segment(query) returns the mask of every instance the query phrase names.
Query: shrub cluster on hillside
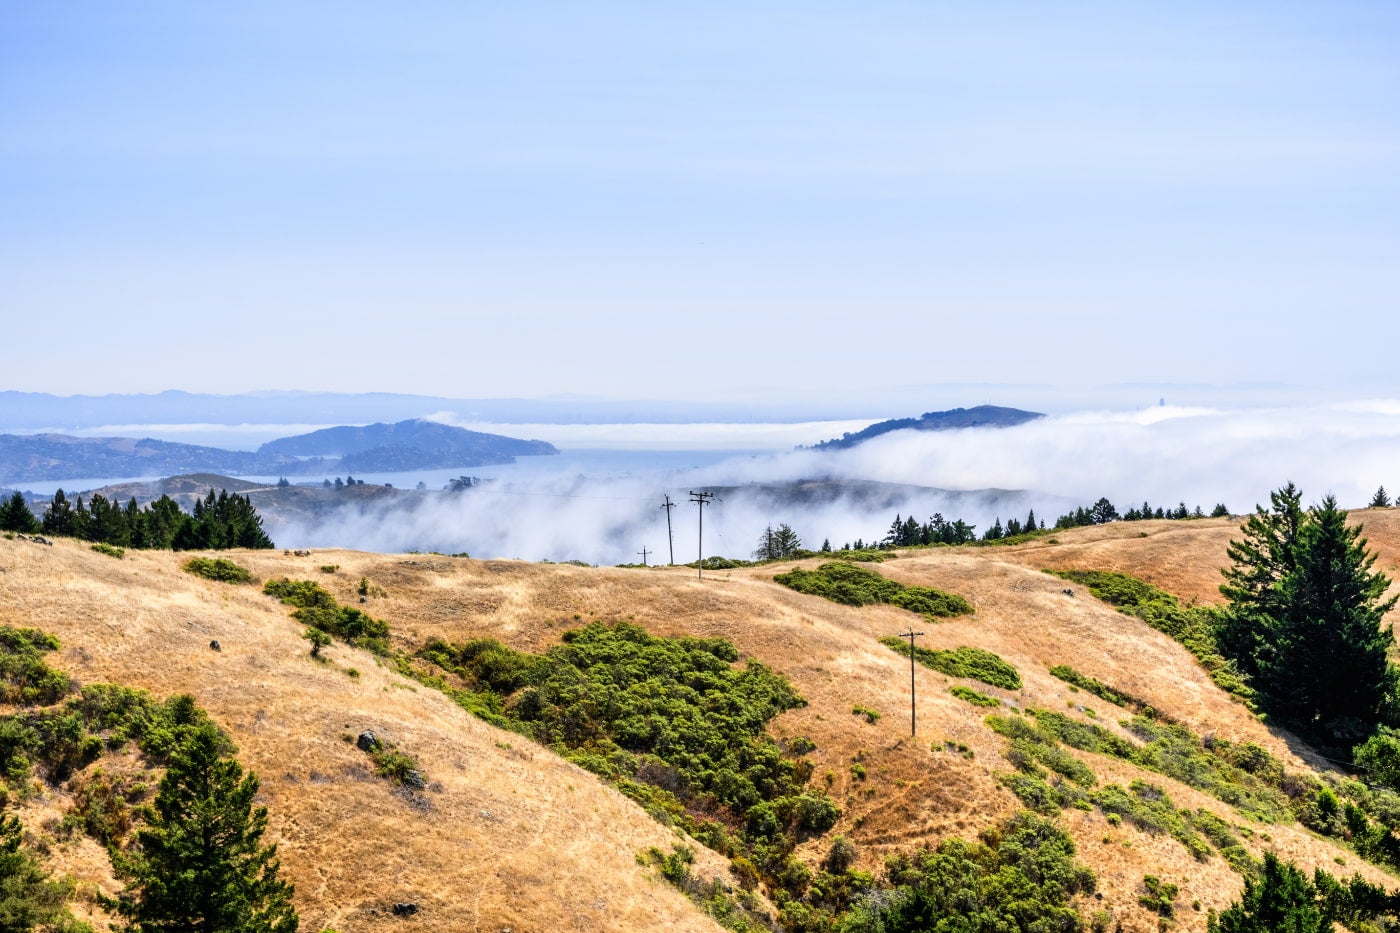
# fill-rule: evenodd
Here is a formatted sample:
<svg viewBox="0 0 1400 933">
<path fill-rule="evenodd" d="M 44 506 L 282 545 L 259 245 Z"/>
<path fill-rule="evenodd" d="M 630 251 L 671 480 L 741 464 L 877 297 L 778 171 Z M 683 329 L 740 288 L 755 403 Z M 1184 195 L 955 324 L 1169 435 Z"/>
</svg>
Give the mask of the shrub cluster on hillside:
<svg viewBox="0 0 1400 933">
<path fill-rule="evenodd" d="M 259 783 L 234 761 L 232 744 L 186 694 L 161 702 L 144 692 L 113 685 L 89 685 L 77 691 L 67 676 L 46 668 L 41 656 L 57 649 L 57 640 L 37 630 L 0 627 L 0 694 L 25 706 L 0 720 L 0 928 L 18 933 L 35 929 L 80 933 L 91 929 L 74 921 L 66 906 L 73 886 L 50 880 L 24 842 L 17 819 L 2 814 L 12 795 L 31 796 L 38 780 L 67 791 L 75 803 L 57 833 L 85 832 L 107 846 L 115 875 L 127 883 L 119 898 L 98 897 L 100 906 L 129 921 L 132 929 L 241 929 L 293 933 L 299 924 L 291 902 L 292 886 L 280 880 L 275 845 L 262 845 L 267 809 L 253 806 Z M 120 749 L 134 743 L 147 765 L 165 768 L 152 803 L 143 803 L 149 788 L 144 780 L 107 773 L 97 764 L 107 752 Z"/>
<path fill-rule="evenodd" d="M 966 646 L 950 650 L 930 649 L 915 646 L 913 652 L 915 660 L 921 664 L 948 676 L 974 679 L 992 686 L 1010 690 L 1021 689 L 1022 682 L 1018 672 L 1013 666 L 992 652 Z M 879 639 L 882 644 L 906 658 L 910 656 L 910 645 L 898 636 L 889 636 Z"/>
<path fill-rule="evenodd" d="M 387 655 L 391 652 L 388 625 L 355 608 L 338 604 L 333 595 L 313 581 L 293 581 L 284 577 L 266 582 L 262 591 L 277 598 L 285 604 L 295 607 L 292 617 L 311 628 L 339 638 L 352 646 L 364 648 L 376 654 Z"/>
<path fill-rule="evenodd" d="M 776 582 L 802 593 L 821 596 L 838 603 L 855 606 L 878 604 L 890 604 L 918 613 L 933 620 L 971 613 L 974 609 L 963 597 L 927 587 L 903 585 L 876 572 L 844 561 L 830 561 L 811 571 L 800 568 L 773 577 Z"/>
<path fill-rule="evenodd" d="M 735 874 L 745 884 L 763 884 L 788 917 L 828 918 L 845 906 L 832 892 L 850 887 L 833 878 L 816 878 L 792 853 L 799 840 L 829 831 L 841 811 L 822 791 L 807 787 L 811 764 L 785 751 L 764 729 L 774 716 L 805 703 L 783 678 L 755 660 L 736 668 L 738 649 L 723 639 L 657 637 L 630 623 L 595 623 L 564 634 L 563 643 L 539 656 L 518 652 L 488 638 L 460 644 L 431 640 L 418 655 L 462 680 L 472 695 L 459 698 L 465 705 L 557 749 L 572 760 L 607 779 L 663 822 L 675 824 L 733 860 Z M 792 747 L 810 749 L 810 741 Z"/>
</svg>

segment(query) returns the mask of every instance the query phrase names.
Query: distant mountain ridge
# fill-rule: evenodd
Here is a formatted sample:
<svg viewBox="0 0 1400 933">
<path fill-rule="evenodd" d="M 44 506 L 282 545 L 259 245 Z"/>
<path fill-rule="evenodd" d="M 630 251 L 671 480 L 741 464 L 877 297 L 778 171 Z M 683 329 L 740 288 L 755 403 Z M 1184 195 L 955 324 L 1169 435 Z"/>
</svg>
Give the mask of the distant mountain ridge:
<svg viewBox="0 0 1400 933">
<path fill-rule="evenodd" d="M 537 440 L 522 440 L 499 435 L 472 431 L 422 419 L 411 419 L 391 424 L 379 423 L 363 426 L 343 426 L 328 428 L 268 442 L 259 448 L 258 456 L 272 458 L 338 458 L 338 467 L 350 471 L 394 471 L 478 466 L 512 462 L 516 456 L 540 456 L 560 453 L 552 444 Z"/>
<path fill-rule="evenodd" d="M 935 431 L 984 427 L 1010 427 L 1046 416 L 1042 413 L 1000 406 L 983 405 L 970 408 L 955 408 L 950 410 L 925 413 L 917 418 L 893 419 L 876 423 L 858 432 L 848 432 L 840 438 L 828 440 L 813 445 L 813 449 L 846 449 L 893 431 L 908 429 L 924 431 Z"/>
<path fill-rule="evenodd" d="M 511 463 L 516 457 L 558 454 L 558 450 L 546 442 L 477 432 L 427 421 L 412 420 L 391 424 L 333 428 L 271 442 L 255 453 L 156 440 L 121 437 L 76 437 L 58 434 L 0 435 L 0 485 L 97 477 L 135 477 L 203 473 L 242 475 L 306 475 L 471 467 Z"/>
</svg>

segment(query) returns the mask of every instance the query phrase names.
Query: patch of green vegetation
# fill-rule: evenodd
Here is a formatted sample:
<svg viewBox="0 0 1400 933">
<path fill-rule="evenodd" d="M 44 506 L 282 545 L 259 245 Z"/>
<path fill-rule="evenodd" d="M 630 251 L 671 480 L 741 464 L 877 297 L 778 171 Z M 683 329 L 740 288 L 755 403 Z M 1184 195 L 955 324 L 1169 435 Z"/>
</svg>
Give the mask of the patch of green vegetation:
<svg viewBox="0 0 1400 933">
<path fill-rule="evenodd" d="M 394 743 L 385 741 L 375 736 L 366 751 L 373 762 L 375 774 L 388 779 L 395 783 L 421 789 L 425 785 L 426 781 L 415 759 L 400 750 Z"/>
<path fill-rule="evenodd" d="M 1048 537 L 1054 534 L 1055 528 L 1038 528 L 1034 531 L 1024 532 L 1013 535 L 1004 535 L 1000 538 L 990 539 L 978 539 L 967 543 L 973 547 L 990 547 L 1021 544 Z"/>
<path fill-rule="evenodd" d="M 1175 915 L 1175 903 L 1179 893 L 1179 886 L 1164 881 L 1156 876 L 1149 874 L 1143 877 L 1143 892 L 1138 899 L 1139 903 L 1159 916 L 1168 920 Z"/>
<path fill-rule="evenodd" d="M 708 557 L 702 561 L 693 561 L 683 565 L 693 569 L 702 567 L 707 570 L 719 570 L 734 569 L 754 566 L 756 562 L 747 560 L 730 558 L 715 555 Z"/>
<path fill-rule="evenodd" d="M 1288 795 L 1268 781 L 1287 786 L 1281 766 L 1257 745 L 1199 740 L 1184 728 L 1140 717 L 1123 724 L 1146 744 L 1139 746 L 1097 725 L 1080 722 L 1062 714 L 1043 710 L 1031 710 L 1033 721 L 1020 717 L 988 717 L 987 725 L 1010 741 L 1005 757 L 1021 773 L 1004 777 L 1003 782 L 1029 807 L 1045 813 L 1054 807 L 1081 806 L 1085 799 L 1118 821 L 1124 819 L 1146 831 L 1170 833 L 1200 859 L 1209 855 L 1200 838 L 1205 837 L 1237 872 L 1251 872 L 1253 862 L 1226 822 L 1205 811 L 1177 811 L 1159 787 L 1141 782 L 1134 783 L 1131 794 L 1119 788 L 1102 788 L 1085 798 L 1063 783 L 1047 784 L 1042 765 L 1071 782 L 1092 788 L 1092 771 L 1060 747 L 1060 743 L 1093 753 L 1114 757 L 1165 775 L 1216 796 L 1253 819 L 1269 822 L 1290 821 L 1295 813 Z"/>
<path fill-rule="evenodd" d="M 992 730 L 1012 740 L 1005 757 L 1023 773 L 1039 775 L 1041 764 L 1074 783 L 1086 787 L 1093 787 L 1098 782 L 1091 769 L 1081 761 L 1061 748 L 1055 737 L 1023 718 L 990 716 L 986 721 Z"/>
<path fill-rule="evenodd" d="M 105 543 L 100 542 L 91 545 L 91 550 L 104 555 L 118 559 L 124 559 L 125 548 L 115 546 Z"/>
<path fill-rule="evenodd" d="M 1049 669 L 1049 673 L 1059 679 L 1095 695 L 1115 705 L 1126 708 L 1133 707 L 1140 708 L 1145 705 L 1130 695 L 1117 690 L 1066 665 L 1057 665 Z"/>
<path fill-rule="evenodd" d="M 58 639 L 37 629 L 0 626 L 0 703 L 19 706 L 45 706 L 57 702 L 72 690 L 72 680 L 65 674 L 47 667 L 43 656 L 59 649 Z"/>
<path fill-rule="evenodd" d="M 267 581 L 262 591 L 295 608 L 291 616 L 306 625 L 337 637 L 354 647 L 363 648 L 379 655 L 390 655 L 389 625 L 355 608 L 339 605 L 330 593 L 311 580 L 294 581 L 284 578 Z"/>
<path fill-rule="evenodd" d="M 852 715 L 864 716 L 869 724 L 873 724 L 877 722 L 882 715 L 879 711 L 859 705 L 855 705 L 851 711 Z"/>
<path fill-rule="evenodd" d="M 1038 814 L 1023 812 L 983 834 L 981 841 L 972 844 L 956 838 L 911 854 L 894 855 L 885 861 L 884 875 L 894 892 L 879 891 L 862 898 L 836 928 L 841 933 L 868 933 L 872 931 L 955 930 L 995 930 L 1010 933 L 1082 930 L 1084 923 L 1072 905 L 1074 897 L 1093 893 L 1097 883 L 1094 873 L 1074 860 L 1076 849 L 1068 834 Z"/>
<path fill-rule="evenodd" d="M 844 561 L 830 561 L 811 571 L 798 568 L 774 577 L 776 582 L 802 593 L 819 596 L 841 604 L 855 606 L 879 604 L 891 604 L 934 620 L 972 613 L 974 608 L 963 597 L 926 587 L 907 586 L 866 568 Z"/>
<path fill-rule="evenodd" d="M 1001 706 L 1001 700 L 997 698 L 988 696 L 965 686 L 958 685 L 950 688 L 950 693 L 956 697 L 977 706 L 992 708 Z"/>
<path fill-rule="evenodd" d="M 638 857 L 639 863 L 656 867 L 663 878 L 682 892 L 705 913 L 726 929 L 738 933 L 765 933 L 771 929 L 759 901 L 750 891 L 752 884 L 743 885 L 742 880 L 749 875 L 741 872 L 741 888 L 734 890 L 716 880 L 703 881 L 693 876 L 694 851 L 689 847 L 677 844 L 669 854 L 656 847 L 649 848 L 644 855 Z M 752 869 L 752 863 L 740 856 L 734 861 L 745 863 Z"/>
<path fill-rule="evenodd" d="M 964 646 L 951 650 L 927 649 L 915 646 L 914 657 L 919 663 L 948 676 L 973 679 L 992 686 L 1010 690 L 1021 689 L 1022 682 L 1015 668 L 993 653 L 980 649 Z M 896 636 L 888 636 L 880 639 L 880 643 L 906 658 L 910 656 L 910 645 Z"/>
<path fill-rule="evenodd" d="M 606 778 L 663 823 L 678 826 L 722 854 L 747 858 L 763 883 L 789 900 L 798 900 L 808 881 L 792 851 L 801 839 L 828 831 L 840 814 L 826 794 L 805 787 L 813 768 L 809 761 L 787 755 L 765 728 L 774 715 L 805 704 L 786 680 L 755 660 L 738 667 L 739 651 L 725 639 L 655 637 L 633 623 L 595 623 L 563 634 L 563 643 L 540 655 L 519 652 L 486 638 L 459 645 L 433 639 L 417 653 L 462 686 L 437 678 L 464 706 L 554 748 L 574 762 Z"/>
<path fill-rule="evenodd" d="M 1215 637 L 1217 614 L 1207 608 L 1181 605 L 1177 597 L 1128 574 L 1107 571 L 1049 570 L 1050 574 L 1085 586 L 1095 596 L 1126 614 L 1136 617 L 1180 643 L 1195 657 L 1217 685 L 1238 698 L 1253 710 L 1256 695 L 1234 663 L 1221 654 Z"/>
<path fill-rule="evenodd" d="M 1191 819 L 1191 812 L 1178 809 L 1169 796 L 1160 786 L 1135 779 L 1127 790 L 1116 784 L 1097 789 L 1090 794 L 1090 801 L 1109 817 L 1115 816 L 1144 832 L 1170 835 L 1179 842 L 1198 860 L 1204 861 L 1210 857 L 1211 847 L 1204 837 L 1197 831 Z"/>
<path fill-rule="evenodd" d="M 249 570 L 231 560 L 216 558 L 193 557 L 184 563 L 182 568 L 187 572 L 213 581 L 232 583 L 251 583 L 252 576 Z"/>
</svg>

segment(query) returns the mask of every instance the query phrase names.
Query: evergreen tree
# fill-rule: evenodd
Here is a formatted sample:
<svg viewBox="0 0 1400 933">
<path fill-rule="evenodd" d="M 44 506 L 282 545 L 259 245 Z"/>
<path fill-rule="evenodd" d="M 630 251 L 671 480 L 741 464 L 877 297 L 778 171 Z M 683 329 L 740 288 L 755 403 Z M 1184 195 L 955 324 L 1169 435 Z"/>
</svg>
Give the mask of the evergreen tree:
<svg viewBox="0 0 1400 933">
<path fill-rule="evenodd" d="M 1023 529 L 1027 532 L 1032 532 L 1036 531 L 1038 527 L 1033 508 L 1030 509 Z"/>
<path fill-rule="evenodd" d="M 123 547 L 130 545 L 130 534 L 125 515 L 121 508 L 100 494 L 94 494 L 90 506 L 90 515 L 86 539 Z"/>
<path fill-rule="evenodd" d="M 1385 508 L 1391 506 L 1391 500 L 1382 484 L 1367 505 L 1371 508 Z"/>
<path fill-rule="evenodd" d="M 1243 539 L 1229 542 L 1226 553 L 1232 564 L 1222 571 L 1226 582 L 1219 589 L 1229 602 L 1217 631 L 1217 641 L 1223 654 L 1234 659 L 1240 671 L 1251 678 L 1258 675 L 1261 657 L 1265 664 L 1269 664 L 1277 642 L 1275 628 L 1286 612 L 1281 589 L 1283 580 L 1296 568 L 1298 541 L 1304 519 L 1300 490 L 1290 482 L 1270 494 L 1270 509 L 1259 505 L 1242 527 Z"/>
<path fill-rule="evenodd" d="M 27 933 L 38 928 L 51 931 L 74 929 L 65 905 L 69 891 L 63 885 L 50 881 L 33 854 L 23 847 L 21 826 L 15 817 L 0 817 L 0 933 Z M 0 806 L 5 801 L 0 796 Z"/>
<path fill-rule="evenodd" d="M 26 534 L 35 534 L 41 529 L 38 521 L 30 510 L 21 493 L 17 491 L 0 507 L 0 531 L 16 532 Z"/>
<path fill-rule="evenodd" d="M 1244 891 L 1240 899 L 1216 917 L 1208 918 L 1208 933 L 1322 933 L 1333 929 L 1330 919 L 1326 918 L 1318 901 L 1316 888 L 1303 872 L 1290 863 L 1281 862 L 1273 852 L 1266 852 L 1261 873 L 1257 880 L 1246 875 Z"/>
<path fill-rule="evenodd" d="M 1091 509 L 1090 516 L 1090 524 L 1104 524 L 1118 519 L 1119 515 L 1112 503 L 1105 497 L 1098 500 Z"/>
<path fill-rule="evenodd" d="M 113 854 L 114 871 L 129 883 L 122 896 L 106 903 L 126 920 L 128 933 L 175 933 L 182 930 L 216 933 L 296 933 L 299 920 L 291 903 L 292 885 L 279 879 L 276 846 L 260 843 L 267 824 L 267 808 L 252 806 L 259 784 L 254 774 L 245 775 L 236 761 L 225 756 L 226 741 L 214 726 L 206 722 L 193 727 L 174 754 L 160 783 L 149 824 L 136 833 L 136 846 Z"/>
<path fill-rule="evenodd" d="M 1347 527 L 1346 516 L 1331 495 L 1305 514 L 1298 505 L 1302 494 L 1291 484 L 1271 495 L 1273 510 L 1258 509 L 1244 526 L 1245 540 L 1232 542 L 1227 549 L 1233 565 L 1224 571 L 1227 582 L 1220 589 L 1230 600 L 1216 637 L 1223 652 L 1235 658 L 1243 672 L 1252 676 L 1269 710 L 1311 738 L 1350 747 L 1388 717 L 1400 678 L 1386 657 L 1393 640 L 1390 627 L 1383 624 L 1384 615 L 1396 604 L 1396 598 L 1384 599 L 1391 580 L 1373 568 L 1375 556 L 1369 553 L 1359 527 Z"/>
<path fill-rule="evenodd" d="M 73 525 L 73 513 L 72 504 L 68 501 L 62 488 L 56 490 L 42 521 L 42 530 L 44 534 L 56 536 L 74 536 Z"/>
<path fill-rule="evenodd" d="M 1278 651 L 1272 655 L 1272 664 L 1260 670 L 1260 685 L 1269 696 L 1271 707 L 1310 734 L 1351 745 L 1371 732 L 1384 715 L 1397 687 L 1397 671 L 1387 660 L 1387 649 L 1394 643 L 1390 626 L 1382 624 L 1385 614 L 1396 604 L 1397 598 L 1383 598 L 1391 582 L 1382 572 L 1371 570 L 1377 557 L 1368 552 L 1359 527 L 1347 527 L 1346 512 L 1337 508 L 1336 499 L 1329 495 L 1311 512 L 1300 537 L 1297 569 L 1284 581 L 1283 595 L 1287 605 Z"/>
<path fill-rule="evenodd" d="M 1217 503 L 1210 514 L 1211 518 L 1229 517 L 1230 512 L 1227 506 L 1223 503 Z"/>
<path fill-rule="evenodd" d="M 753 553 L 755 559 L 762 560 L 785 559 L 801 548 L 801 542 L 789 524 L 783 523 L 776 529 L 769 525 L 760 537 L 759 546 Z"/>
<path fill-rule="evenodd" d="M 90 540 L 91 516 L 81 495 L 79 496 L 73 509 L 70 535 L 85 540 Z"/>
</svg>

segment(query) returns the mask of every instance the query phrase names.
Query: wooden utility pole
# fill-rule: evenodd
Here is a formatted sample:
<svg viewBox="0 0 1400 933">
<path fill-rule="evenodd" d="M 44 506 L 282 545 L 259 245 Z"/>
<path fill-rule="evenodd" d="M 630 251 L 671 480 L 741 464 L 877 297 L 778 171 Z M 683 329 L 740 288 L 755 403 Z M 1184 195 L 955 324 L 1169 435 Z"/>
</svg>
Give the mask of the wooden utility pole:
<svg viewBox="0 0 1400 933">
<path fill-rule="evenodd" d="M 670 501 L 668 493 L 665 497 L 665 503 L 660 507 L 666 511 L 668 530 L 668 541 L 670 560 L 669 565 L 674 565 L 674 547 L 672 531 L 671 510 L 679 504 Z"/>
<path fill-rule="evenodd" d="M 698 578 L 703 580 L 703 515 L 704 507 L 714 499 L 716 494 L 712 492 L 700 492 L 690 491 L 691 501 L 699 506 L 699 533 L 698 540 L 699 560 L 697 566 Z"/>
<path fill-rule="evenodd" d="M 643 559 L 643 566 L 646 567 L 647 565 L 647 557 L 649 552 L 645 545 L 639 553 Z"/>
<path fill-rule="evenodd" d="M 910 674 L 911 696 L 911 738 L 915 736 L 916 732 L 915 682 L 915 638 L 926 633 L 913 631 L 911 626 L 910 631 L 898 634 L 900 638 L 908 638 L 910 642 Z"/>
</svg>

